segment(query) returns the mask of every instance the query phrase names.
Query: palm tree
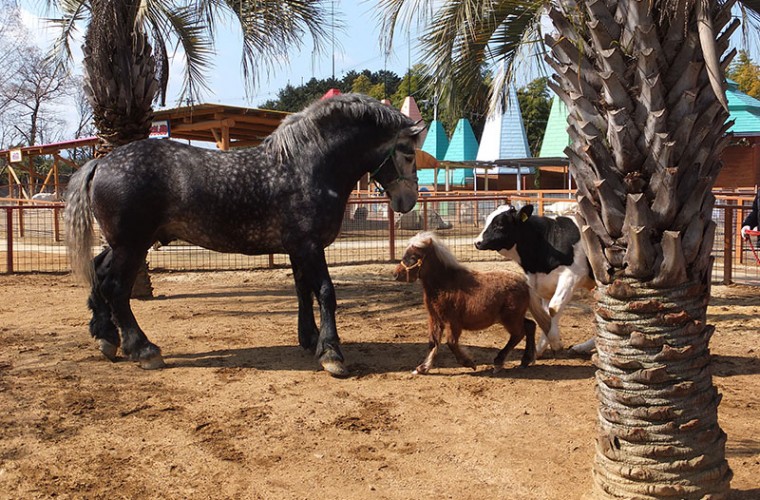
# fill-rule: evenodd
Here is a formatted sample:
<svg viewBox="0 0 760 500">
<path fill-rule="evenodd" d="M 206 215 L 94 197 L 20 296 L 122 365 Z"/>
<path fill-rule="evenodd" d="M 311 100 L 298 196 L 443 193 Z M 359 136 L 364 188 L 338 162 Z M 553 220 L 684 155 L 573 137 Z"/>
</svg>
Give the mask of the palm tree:
<svg viewBox="0 0 760 500">
<path fill-rule="evenodd" d="M 185 71 L 180 100 L 197 101 L 207 85 L 204 73 L 212 64 L 214 34 L 219 23 L 231 19 L 237 23 L 243 35 L 242 68 L 250 89 L 254 88 L 260 74 L 270 70 L 279 62 L 286 60 L 290 49 L 302 46 L 304 33 L 309 33 L 317 50 L 328 40 L 324 25 L 327 18 L 326 1 L 304 0 L 269 1 L 234 0 L 195 0 L 187 3 L 169 0 L 49 0 L 49 4 L 61 13 L 61 17 L 52 21 L 61 29 L 52 54 L 58 61 L 65 64 L 71 60 L 70 43 L 81 24 L 85 24 L 84 60 L 86 87 L 94 112 L 98 135 L 107 149 L 148 136 L 152 114 L 152 104 L 158 97 L 164 106 L 169 75 L 169 50 L 172 45 L 181 46 Z"/>
<path fill-rule="evenodd" d="M 721 166 L 719 155 L 725 145 L 728 114 L 723 87 L 724 73 L 735 51 L 720 59 L 740 21 L 731 18 L 732 1 L 682 0 L 557 0 L 546 4 L 524 0 L 488 1 L 469 0 L 437 2 L 438 10 L 427 0 L 383 0 L 388 28 L 411 21 L 412 13 L 429 13 L 423 43 L 430 55 L 429 66 L 439 70 L 437 80 L 466 93 L 483 61 L 504 59 L 511 64 L 522 43 L 541 31 L 537 16 L 545 12 L 556 31 L 542 39 L 549 53 L 545 60 L 555 71 L 550 86 L 568 107 L 571 144 L 566 150 L 577 183 L 583 241 L 599 287 L 596 294 L 598 433 L 593 471 L 595 498 L 726 498 L 732 474 L 725 457 L 726 436 L 716 420 L 720 396 L 712 382 L 708 344 L 714 329 L 706 321 L 712 263 L 711 253 L 716 225 L 712 220 L 714 197 L 710 192 Z M 745 2 L 756 14 L 758 2 Z"/>
<path fill-rule="evenodd" d="M 164 106 L 169 74 L 169 47 L 172 42 L 182 46 L 185 66 L 184 83 L 180 98 L 196 102 L 206 87 L 204 71 L 210 68 L 213 52 L 213 41 L 217 20 L 231 18 L 238 23 L 243 34 L 243 72 L 250 89 L 254 86 L 260 73 L 271 68 L 277 61 L 285 60 L 290 49 L 300 46 L 305 32 L 309 33 L 317 49 L 327 41 L 327 35 L 323 25 L 327 18 L 325 1 L 304 0 L 266 1 L 238 0 L 197 0 L 189 2 L 177 2 L 170 0 L 50 0 L 63 15 L 54 22 L 60 27 L 60 34 L 54 48 L 54 56 L 63 64 L 71 59 L 70 42 L 79 24 L 86 24 L 84 48 L 85 89 L 93 111 L 93 117 L 100 143 L 95 156 L 102 156 L 118 146 L 148 137 L 153 116 L 153 104 L 158 97 Z M 133 296 L 150 296 L 152 291 L 146 271 L 137 280 Z"/>
</svg>

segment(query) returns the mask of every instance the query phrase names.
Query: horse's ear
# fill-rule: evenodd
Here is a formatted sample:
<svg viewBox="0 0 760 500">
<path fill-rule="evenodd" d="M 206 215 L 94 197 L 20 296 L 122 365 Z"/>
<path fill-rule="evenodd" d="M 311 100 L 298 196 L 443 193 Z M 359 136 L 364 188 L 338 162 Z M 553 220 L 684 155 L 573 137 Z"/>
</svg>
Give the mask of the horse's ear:
<svg viewBox="0 0 760 500">
<path fill-rule="evenodd" d="M 526 222 L 533 212 L 533 205 L 529 204 L 521 208 L 519 212 L 518 213 L 521 222 Z"/>
<path fill-rule="evenodd" d="M 411 126 L 407 127 L 401 131 L 401 136 L 410 136 L 408 137 L 416 136 L 423 132 L 427 127 L 427 126 L 422 119 L 421 119 Z"/>
</svg>

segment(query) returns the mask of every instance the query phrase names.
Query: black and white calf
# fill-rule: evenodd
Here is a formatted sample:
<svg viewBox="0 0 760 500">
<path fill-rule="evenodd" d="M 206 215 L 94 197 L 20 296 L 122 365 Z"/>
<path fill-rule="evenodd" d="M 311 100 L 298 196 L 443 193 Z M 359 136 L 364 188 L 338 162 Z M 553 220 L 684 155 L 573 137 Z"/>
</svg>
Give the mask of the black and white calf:
<svg viewBox="0 0 760 500">
<path fill-rule="evenodd" d="M 495 250 L 508 259 L 516 261 L 524 269 L 533 290 L 540 296 L 552 319 L 550 330 L 542 335 L 536 346 L 537 354 L 541 355 L 549 343 L 554 351 L 563 349 L 559 331 L 559 319 L 563 309 L 570 300 L 575 289 L 582 286 L 590 289 L 595 286 L 588 261 L 581 241 L 579 228 L 574 218 L 560 216 L 555 219 L 541 216 L 533 216 L 533 205 L 527 205 L 518 210 L 506 204 L 498 208 L 487 217 L 485 227 L 475 241 L 476 248 L 480 250 Z M 570 348 L 575 352 L 587 354 L 595 346 L 593 338 Z"/>
</svg>

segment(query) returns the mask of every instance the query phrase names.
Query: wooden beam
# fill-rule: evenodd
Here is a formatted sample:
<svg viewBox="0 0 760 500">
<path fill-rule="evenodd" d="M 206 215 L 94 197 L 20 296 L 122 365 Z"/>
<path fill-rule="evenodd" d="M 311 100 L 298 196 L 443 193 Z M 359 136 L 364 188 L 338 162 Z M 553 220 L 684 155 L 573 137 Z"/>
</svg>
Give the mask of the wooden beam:
<svg viewBox="0 0 760 500">
<path fill-rule="evenodd" d="M 194 122 L 179 124 L 171 127 L 171 132 L 188 132 L 205 130 L 218 129 L 225 127 L 233 127 L 235 124 L 235 120 L 229 119 L 224 119 L 222 120 L 214 120 L 199 122 Z"/>
</svg>

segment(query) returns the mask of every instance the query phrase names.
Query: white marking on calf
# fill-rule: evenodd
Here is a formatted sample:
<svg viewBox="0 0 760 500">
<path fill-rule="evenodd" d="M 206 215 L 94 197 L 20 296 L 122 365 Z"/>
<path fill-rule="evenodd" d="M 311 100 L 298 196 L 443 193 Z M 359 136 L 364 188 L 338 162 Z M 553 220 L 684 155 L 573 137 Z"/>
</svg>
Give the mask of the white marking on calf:
<svg viewBox="0 0 760 500">
<path fill-rule="evenodd" d="M 549 344 L 555 352 L 563 348 L 559 330 L 559 321 L 564 308 L 571 300 L 574 292 L 579 286 L 590 286 L 589 271 L 589 265 L 582 246 L 582 242 L 578 241 L 573 247 L 574 251 L 574 262 L 569 266 L 560 266 L 549 273 L 526 273 L 530 284 L 537 293 L 543 300 L 551 318 L 551 327 L 549 331 L 541 335 L 536 345 L 537 356 L 541 356 Z M 587 346 L 588 341 L 570 348 L 574 351 L 580 353 L 588 353 L 593 347 L 593 339 L 590 347 Z"/>
</svg>

